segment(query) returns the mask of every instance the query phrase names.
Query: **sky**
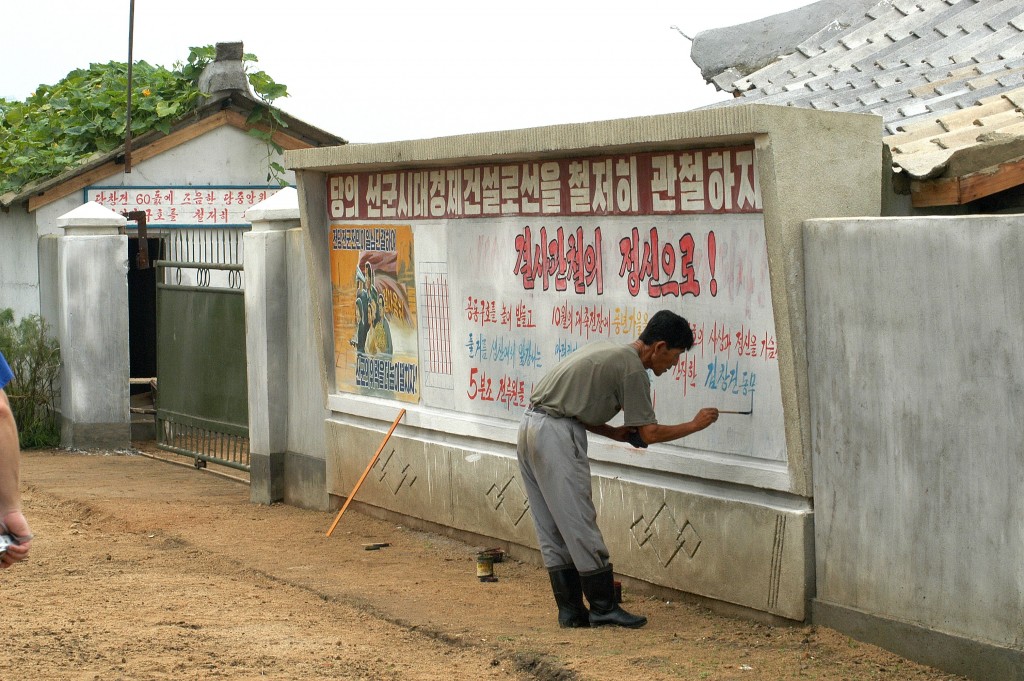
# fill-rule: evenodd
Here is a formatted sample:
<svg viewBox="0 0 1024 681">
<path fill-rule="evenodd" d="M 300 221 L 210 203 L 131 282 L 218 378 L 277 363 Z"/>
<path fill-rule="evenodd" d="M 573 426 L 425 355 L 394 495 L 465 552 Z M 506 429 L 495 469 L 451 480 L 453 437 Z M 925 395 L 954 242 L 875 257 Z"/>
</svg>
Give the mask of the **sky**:
<svg viewBox="0 0 1024 681">
<path fill-rule="evenodd" d="M 631 0 L 517 0 L 511 3 L 494 0 L 291 0 L 232 2 L 225 0 L 135 0 L 133 58 L 168 67 L 187 59 L 190 46 L 239 41 L 260 60 L 254 66 L 288 87 L 289 96 L 274 103 L 291 115 L 354 143 L 380 142 L 687 111 L 727 98 L 705 82 L 690 58 L 690 37 L 703 30 L 734 25 L 810 4 L 810 0 Z M 0 44 L 0 98 L 22 101 L 40 84 L 54 84 L 75 68 L 128 59 L 130 0 L 5 0 L 5 32 Z"/>
</svg>

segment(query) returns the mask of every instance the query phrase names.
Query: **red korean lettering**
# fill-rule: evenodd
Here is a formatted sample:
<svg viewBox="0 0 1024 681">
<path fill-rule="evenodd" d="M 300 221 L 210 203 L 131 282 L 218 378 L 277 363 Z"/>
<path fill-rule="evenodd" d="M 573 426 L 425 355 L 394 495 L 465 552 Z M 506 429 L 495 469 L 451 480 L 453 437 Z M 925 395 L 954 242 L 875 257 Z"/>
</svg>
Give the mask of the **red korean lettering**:
<svg viewBox="0 0 1024 681">
<path fill-rule="evenodd" d="M 703 152 L 683 153 L 680 157 L 679 173 L 680 211 L 703 211 L 706 205 L 704 191 L 704 167 Z"/>
<path fill-rule="evenodd" d="M 547 285 L 549 277 L 553 277 L 555 282 L 555 289 L 558 291 L 566 291 L 566 282 L 567 264 L 564 245 L 564 231 L 562 227 L 558 227 L 554 238 L 550 240 L 547 246 L 547 250 L 548 256 L 545 270 L 545 282 L 544 289 L 547 290 Z"/>
<path fill-rule="evenodd" d="M 484 215 L 498 215 L 500 211 L 500 167 L 487 167 L 483 169 L 482 182 L 482 210 Z"/>
<path fill-rule="evenodd" d="M 677 210 L 677 198 L 678 169 L 675 162 L 675 156 L 670 154 L 653 156 L 651 160 L 652 170 L 651 184 L 652 208 L 655 213 L 671 213 Z"/>
<path fill-rule="evenodd" d="M 708 158 L 708 170 L 707 189 L 709 202 L 713 210 L 733 210 L 733 189 L 736 183 L 736 177 L 731 164 L 731 153 L 727 151 L 711 153 Z"/>
<path fill-rule="evenodd" d="M 460 216 L 463 214 L 462 199 L 462 174 L 461 169 L 448 169 L 445 174 L 446 186 L 445 194 L 447 201 L 445 209 L 445 214 L 452 216 Z"/>
<path fill-rule="evenodd" d="M 384 173 L 381 177 L 381 217 L 397 217 L 399 193 L 399 178 L 398 173 Z"/>
<path fill-rule="evenodd" d="M 482 177 L 480 168 L 468 168 L 463 172 L 462 189 L 462 193 L 464 210 L 464 214 L 468 216 L 476 216 L 482 214 Z"/>
<path fill-rule="evenodd" d="M 663 284 L 658 279 L 656 267 L 656 275 L 649 283 L 649 292 L 652 298 L 656 298 L 668 295 L 679 296 L 679 283 L 672 279 L 675 275 L 676 263 L 676 255 L 674 247 L 671 243 L 667 243 L 662 247 L 659 261 L 660 263 L 660 270 L 664 275 L 666 280 Z"/>
<path fill-rule="evenodd" d="M 444 216 L 447 202 L 446 197 L 446 191 L 447 187 L 445 170 L 440 169 L 428 172 L 428 186 L 427 191 L 429 204 L 429 213 L 431 217 L 440 217 Z"/>
<path fill-rule="evenodd" d="M 622 213 L 636 213 L 639 209 L 639 194 L 637 170 L 637 160 L 634 155 L 616 160 L 614 164 L 615 180 L 614 194 L 616 211 Z"/>
<path fill-rule="evenodd" d="M 518 165 L 507 165 L 501 167 L 500 191 L 501 211 L 502 214 L 515 214 L 519 212 L 520 208 L 520 174 Z"/>
<path fill-rule="evenodd" d="M 516 305 L 515 312 L 516 328 L 535 328 L 535 324 L 533 320 L 533 310 L 529 308 L 521 302 Z"/>
<path fill-rule="evenodd" d="M 527 163 L 522 165 L 522 174 L 519 187 L 521 204 L 520 210 L 521 214 L 536 214 L 540 212 L 540 165 L 535 163 L 531 164 Z"/>
<path fill-rule="evenodd" d="M 695 246 L 692 234 L 686 233 L 679 239 L 680 265 L 680 276 L 679 295 L 682 296 L 688 295 L 699 296 L 700 292 L 700 284 L 697 279 L 693 264 Z"/>
<path fill-rule="evenodd" d="M 516 235 L 515 246 L 517 253 L 517 261 L 513 274 L 521 275 L 524 289 L 530 290 L 534 288 L 538 273 L 543 272 L 544 268 L 542 245 L 535 246 L 532 242 L 532 232 L 530 226 L 526 226 L 522 234 Z M 541 227 L 540 243 L 543 244 L 546 237 L 546 230 Z"/>
<path fill-rule="evenodd" d="M 593 186 L 591 210 L 594 214 L 604 214 L 612 212 L 614 198 L 613 175 L 612 161 L 609 159 L 604 161 L 594 161 L 591 166 Z"/>
<path fill-rule="evenodd" d="M 620 240 L 619 245 L 622 258 L 619 272 L 619 276 L 627 275 L 627 288 L 633 297 L 639 296 L 640 286 L 643 280 L 651 276 L 654 268 L 652 245 L 652 240 L 656 249 L 657 235 L 655 228 L 650 229 L 650 240 L 645 240 L 641 250 L 638 228 L 634 227 L 631 231 L 631 235 Z"/>
<path fill-rule="evenodd" d="M 561 194 L 560 167 L 557 162 L 547 162 L 540 165 L 540 181 L 541 209 L 543 213 L 548 214 L 558 213 L 561 208 Z"/>
<path fill-rule="evenodd" d="M 570 161 L 568 182 L 569 190 L 570 213 L 587 213 L 591 211 L 590 192 L 590 160 Z"/>
<path fill-rule="evenodd" d="M 748 150 L 736 153 L 736 162 L 740 172 L 740 184 L 737 199 L 737 207 L 742 210 L 761 210 L 762 204 L 758 173 L 753 150 Z"/>
</svg>

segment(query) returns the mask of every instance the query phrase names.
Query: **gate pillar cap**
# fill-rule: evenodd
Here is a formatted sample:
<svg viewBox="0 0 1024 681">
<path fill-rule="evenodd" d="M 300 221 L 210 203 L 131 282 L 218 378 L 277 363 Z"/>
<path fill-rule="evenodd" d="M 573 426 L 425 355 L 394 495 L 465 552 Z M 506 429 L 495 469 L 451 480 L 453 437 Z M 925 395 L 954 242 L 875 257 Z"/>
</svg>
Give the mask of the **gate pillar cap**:
<svg viewBox="0 0 1024 681">
<path fill-rule="evenodd" d="M 254 231 L 291 229 L 298 226 L 300 215 L 297 192 L 294 187 L 284 187 L 265 200 L 254 205 L 245 211 L 244 217 L 252 223 Z"/>
<path fill-rule="evenodd" d="M 64 229 L 66 236 L 83 235 L 117 235 L 127 222 L 127 218 L 93 201 L 90 201 L 61 216 L 56 219 L 56 225 Z"/>
</svg>

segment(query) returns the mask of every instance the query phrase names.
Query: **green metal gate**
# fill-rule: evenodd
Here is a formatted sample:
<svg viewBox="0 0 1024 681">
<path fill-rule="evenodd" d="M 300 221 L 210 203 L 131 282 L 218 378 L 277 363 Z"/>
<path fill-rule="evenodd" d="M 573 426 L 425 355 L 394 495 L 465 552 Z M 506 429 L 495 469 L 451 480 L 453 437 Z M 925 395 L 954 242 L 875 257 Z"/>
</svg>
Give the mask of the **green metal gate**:
<svg viewBox="0 0 1024 681">
<path fill-rule="evenodd" d="M 157 370 L 158 386 L 156 404 L 157 447 L 194 458 L 197 468 L 211 462 L 249 471 L 248 413 L 246 363 L 243 269 L 241 262 L 241 234 L 240 230 L 234 257 L 217 251 L 211 256 L 182 248 L 176 252 L 194 256 L 203 254 L 203 259 L 157 261 Z"/>
</svg>

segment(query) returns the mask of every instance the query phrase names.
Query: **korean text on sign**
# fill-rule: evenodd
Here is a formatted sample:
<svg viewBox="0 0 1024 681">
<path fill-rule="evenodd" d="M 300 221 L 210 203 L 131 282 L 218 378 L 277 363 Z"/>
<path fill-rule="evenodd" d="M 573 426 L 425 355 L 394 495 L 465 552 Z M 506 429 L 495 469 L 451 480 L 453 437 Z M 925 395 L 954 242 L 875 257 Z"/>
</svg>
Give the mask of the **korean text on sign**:
<svg viewBox="0 0 1024 681">
<path fill-rule="evenodd" d="M 759 213 L 762 209 L 761 194 L 753 147 L 642 153 L 549 161 L 533 161 L 450 168 L 349 173 L 328 176 L 328 209 L 331 219 L 440 219 L 509 216 L 545 216 L 668 215 L 714 213 Z"/>
</svg>

